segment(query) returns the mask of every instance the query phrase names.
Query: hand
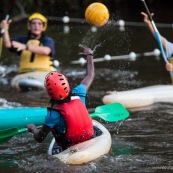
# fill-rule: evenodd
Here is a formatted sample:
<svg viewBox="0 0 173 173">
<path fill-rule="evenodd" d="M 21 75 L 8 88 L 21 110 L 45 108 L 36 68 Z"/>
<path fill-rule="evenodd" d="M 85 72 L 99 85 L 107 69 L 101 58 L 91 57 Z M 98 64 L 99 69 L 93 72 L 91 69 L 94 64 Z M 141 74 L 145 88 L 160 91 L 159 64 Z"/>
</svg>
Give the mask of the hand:
<svg viewBox="0 0 173 173">
<path fill-rule="evenodd" d="M 12 47 L 16 48 L 18 50 L 16 51 L 21 51 L 26 49 L 26 44 L 24 44 L 14 41 L 12 41 Z"/>
<path fill-rule="evenodd" d="M 141 15 L 144 17 L 143 20 L 145 23 L 149 23 L 150 21 L 147 14 L 143 12 L 141 12 Z M 154 13 L 151 13 L 151 17 L 154 16 Z"/>
<path fill-rule="evenodd" d="M 167 71 L 172 72 L 173 70 L 173 65 L 171 63 L 167 62 L 166 65 L 166 67 Z"/>
<path fill-rule="evenodd" d="M 27 127 L 28 131 L 32 133 L 36 127 L 34 124 L 28 124 Z"/>
<path fill-rule="evenodd" d="M 0 24 L 0 28 L 5 30 L 6 32 L 9 28 L 9 26 L 12 22 L 12 20 L 7 20 L 9 21 L 3 20 Z"/>
<path fill-rule="evenodd" d="M 92 49 L 85 46 L 80 44 L 79 47 L 84 50 L 78 54 L 81 55 L 82 55 L 86 56 L 91 54 L 92 56 L 93 54 L 93 50 L 90 50 Z"/>
</svg>

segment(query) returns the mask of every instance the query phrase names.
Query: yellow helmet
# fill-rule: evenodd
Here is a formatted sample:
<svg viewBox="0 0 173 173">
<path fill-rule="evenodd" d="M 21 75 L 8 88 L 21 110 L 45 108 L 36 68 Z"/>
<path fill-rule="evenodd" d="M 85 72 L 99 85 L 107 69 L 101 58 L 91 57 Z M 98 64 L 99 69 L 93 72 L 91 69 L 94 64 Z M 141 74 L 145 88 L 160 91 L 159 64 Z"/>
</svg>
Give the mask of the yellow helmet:
<svg viewBox="0 0 173 173">
<path fill-rule="evenodd" d="M 28 28 L 30 31 L 30 21 L 34 19 L 40 19 L 44 24 L 44 26 L 43 30 L 45 31 L 47 27 L 47 21 L 46 16 L 45 18 L 42 14 L 38 13 L 34 13 L 29 17 L 28 22 Z"/>
</svg>

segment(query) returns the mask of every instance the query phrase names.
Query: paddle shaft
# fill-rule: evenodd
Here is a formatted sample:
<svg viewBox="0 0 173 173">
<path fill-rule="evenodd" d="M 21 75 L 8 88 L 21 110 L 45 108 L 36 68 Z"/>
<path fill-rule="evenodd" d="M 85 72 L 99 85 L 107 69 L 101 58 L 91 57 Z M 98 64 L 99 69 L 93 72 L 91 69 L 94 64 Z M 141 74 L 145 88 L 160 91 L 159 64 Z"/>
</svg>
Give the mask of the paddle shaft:
<svg viewBox="0 0 173 173">
<path fill-rule="evenodd" d="M 165 62 L 167 63 L 168 61 L 166 57 L 165 51 L 164 51 L 160 36 L 160 35 L 156 26 L 153 20 L 150 12 L 145 1 L 146 0 L 141 0 L 143 3 L 147 13 L 149 19 L 153 27 L 155 34 L 155 36 L 161 51 Z"/>
</svg>

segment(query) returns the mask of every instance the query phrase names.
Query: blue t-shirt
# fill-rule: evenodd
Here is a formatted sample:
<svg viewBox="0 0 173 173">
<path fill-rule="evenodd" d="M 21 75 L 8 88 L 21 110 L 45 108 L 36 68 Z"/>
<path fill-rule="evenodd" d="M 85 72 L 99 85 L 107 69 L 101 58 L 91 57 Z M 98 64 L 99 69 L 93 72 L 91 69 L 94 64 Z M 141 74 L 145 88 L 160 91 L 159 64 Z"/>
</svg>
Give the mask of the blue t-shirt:
<svg viewBox="0 0 173 173">
<path fill-rule="evenodd" d="M 42 45 L 50 48 L 51 50 L 50 56 L 53 57 L 55 54 L 55 49 L 54 40 L 50 37 L 45 36 L 41 38 L 40 41 Z M 26 44 L 28 40 L 28 37 L 26 36 L 17 36 L 13 38 L 11 38 L 11 41 L 16 41 L 21 43 Z M 14 48 L 10 48 L 10 51 L 15 52 L 16 52 L 20 55 L 21 53 L 21 51 L 17 52 L 16 49 Z"/>
<path fill-rule="evenodd" d="M 173 54 L 173 43 L 170 42 L 165 39 L 166 43 L 166 55 L 168 60 L 170 60 L 172 58 Z"/>
<path fill-rule="evenodd" d="M 56 126 L 56 129 L 61 133 L 65 133 L 66 129 L 66 124 L 63 116 L 61 116 L 60 112 L 53 110 L 52 109 L 50 113 L 49 109 L 47 112 L 47 116 L 45 118 L 44 126 L 45 125 L 51 128 L 52 128 Z M 82 84 L 79 85 L 72 90 L 72 94 L 74 94 L 80 97 L 80 98 L 85 105 L 86 91 L 86 86 Z"/>
</svg>

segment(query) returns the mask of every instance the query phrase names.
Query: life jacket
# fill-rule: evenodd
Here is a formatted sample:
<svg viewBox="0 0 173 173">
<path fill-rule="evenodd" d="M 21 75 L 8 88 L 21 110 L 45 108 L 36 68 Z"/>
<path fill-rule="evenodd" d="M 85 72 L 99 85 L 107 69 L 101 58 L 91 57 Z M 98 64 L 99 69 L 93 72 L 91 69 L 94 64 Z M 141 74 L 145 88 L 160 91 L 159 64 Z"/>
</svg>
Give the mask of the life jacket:
<svg viewBox="0 0 173 173">
<path fill-rule="evenodd" d="M 52 133 L 54 136 L 58 144 L 61 145 L 60 143 L 63 143 L 63 147 L 65 142 L 66 147 L 68 147 L 74 145 L 78 143 L 83 142 L 92 138 L 94 134 L 93 123 L 92 125 L 92 120 L 85 106 L 78 96 L 72 96 L 70 102 L 59 104 L 51 105 L 51 103 L 48 107 L 48 109 L 53 109 L 59 111 L 64 118 L 66 123 L 67 128 L 66 129 L 66 133 L 64 134 L 64 138 L 63 140 L 63 135 L 58 134 L 55 128 L 51 129 Z M 61 142 L 59 141 L 62 140 Z"/>
<path fill-rule="evenodd" d="M 172 85 L 173 83 L 173 72 L 170 72 L 170 74 Z M 170 60 L 170 63 L 173 64 L 173 56 Z"/>
<path fill-rule="evenodd" d="M 27 50 L 23 50 L 20 57 L 20 65 L 19 72 L 21 73 L 35 71 L 52 71 L 54 70 L 53 66 L 53 62 L 51 61 L 51 57 L 47 55 L 43 55 L 32 53 L 31 51 Z M 33 45 L 37 46 L 41 45 L 41 43 L 40 41 L 35 39 L 30 39 L 32 40 L 28 40 L 27 44 L 29 45 Z"/>
</svg>

